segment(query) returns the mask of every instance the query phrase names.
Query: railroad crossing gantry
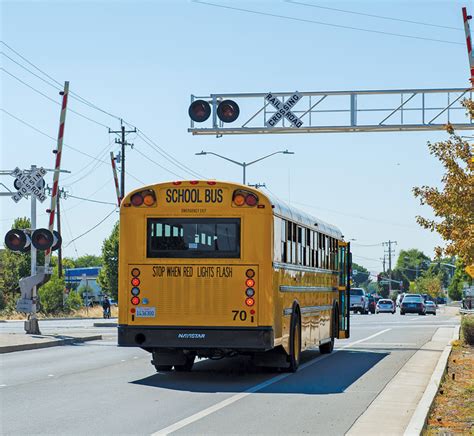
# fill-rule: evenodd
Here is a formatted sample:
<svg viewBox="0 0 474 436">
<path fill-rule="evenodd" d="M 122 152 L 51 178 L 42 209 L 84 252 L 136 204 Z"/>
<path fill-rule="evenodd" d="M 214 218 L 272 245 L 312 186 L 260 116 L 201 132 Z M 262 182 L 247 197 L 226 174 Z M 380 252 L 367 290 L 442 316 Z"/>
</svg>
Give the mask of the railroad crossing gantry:
<svg viewBox="0 0 474 436">
<path fill-rule="evenodd" d="M 191 123 L 188 131 L 195 135 L 215 135 L 219 137 L 226 134 L 322 133 L 349 132 L 381 132 L 443 130 L 448 122 L 457 130 L 474 130 L 474 123 L 466 117 L 465 109 L 459 103 L 465 98 L 472 98 L 472 88 L 447 88 L 445 89 L 409 89 L 387 90 L 336 91 L 215 94 L 199 97 L 192 95 L 190 109 Z M 233 120 L 228 123 L 222 120 Z"/>
</svg>

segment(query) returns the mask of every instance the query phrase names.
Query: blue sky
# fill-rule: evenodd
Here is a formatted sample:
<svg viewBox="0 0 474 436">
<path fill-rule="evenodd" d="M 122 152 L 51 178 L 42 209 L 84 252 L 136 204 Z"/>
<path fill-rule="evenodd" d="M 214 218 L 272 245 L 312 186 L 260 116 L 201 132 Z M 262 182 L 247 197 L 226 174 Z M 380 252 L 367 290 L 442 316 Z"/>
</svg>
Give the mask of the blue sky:
<svg viewBox="0 0 474 436">
<path fill-rule="evenodd" d="M 381 271 L 382 241 L 397 240 L 396 255 L 400 249 L 418 248 L 431 256 L 440 238 L 418 227 L 414 217 L 419 214 L 431 217 L 430 210 L 413 197 L 411 188 L 420 185 L 439 185 L 443 168 L 428 152 L 426 142 L 446 139 L 443 132 L 391 133 L 357 133 L 205 137 L 193 137 L 186 131 L 189 126 L 187 111 L 191 94 L 245 92 L 466 87 L 468 83 L 468 65 L 461 15 L 461 6 L 474 10 L 472 2 L 440 1 L 372 1 L 328 2 L 304 1 L 317 5 L 459 28 L 455 30 L 411 24 L 275 1 L 211 1 L 215 3 L 257 11 L 342 25 L 451 41 L 457 44 L 403 38 L 307 23 L 214 7 L 184 0 L 166 1 L 2 1 L 1 39 L 58 81 L 69 80 L 72 91 L 135 125 L 178 160 L 207 177 L 240 182 L 241 169 L 211 156 L 194 156 L 201 148 L 247 162 L 285 147 L 297 153 L 293 156 L 277 155 L 248 169 L 249 182 L 263 182 L 279 197 L 340 227 L 347 239 L 354 239 L 354 260 L 374 271 Z M 99 254 L 103 239 L 110 233 L 115 213 L 94 230 L 69 245 L 70 241 L 88 230 L 113 210 L 113 205 L 91 203 L 70 198 L 63 202 L 65 255 L 73 257 L 87 253 Z M 29 167 L 32 163 L 52 168 L 54 142 L 2 112 L 1 169 Z M 59 119 L 59 107 L 2 71 L 2 108 L 55 138 Z M 113 203 L 115 196 L 111 168 L 65 147 L 62 167 L 73 172 L 61 180 L 72 195 Z M 108 162 L 108 151 L 118 149 L 107 129 L 69 112 L 66 120 L 65 143 Z M 194 178 L 164 160 L 139 137 L 129 136 L 136 148 L 127 153 L 127 171 L 142 182 L 152 183 L 176 179 L 140 153 L 188 179 Z M 58 92 L 1 54 L 2 68 L 59 102 Z M 0 226 L 2 235 L 10 228 L 13 217 L 30 214 L 28 201 L 15 205 L 10 198 L 0 198 Z M 119 121 L 71 99 L 69 107 L 117 131 Z M 45 204 L 39 206 L 38 225 L 46 226 Z M 140 186 L 140 182 L 127 175 L 127 191 Z M 21 63 L 20 59 L 2 44 L 1 51 Z M 1 181 L 11 187 L 13 179 L 3 175 Z"/>
</svg>

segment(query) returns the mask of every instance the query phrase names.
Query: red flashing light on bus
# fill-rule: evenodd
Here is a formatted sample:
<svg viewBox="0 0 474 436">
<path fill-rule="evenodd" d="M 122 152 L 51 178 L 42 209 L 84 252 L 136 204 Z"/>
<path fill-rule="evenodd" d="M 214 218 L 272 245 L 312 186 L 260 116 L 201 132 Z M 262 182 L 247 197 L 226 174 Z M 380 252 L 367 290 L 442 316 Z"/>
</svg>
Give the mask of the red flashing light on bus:
<svg viewBox="0 0 474 436">
<path fill-rule="evenodd" d="M 240 207 L 246 205 L 252 207 L 256 206 L 257 205 L 259 200 L 257 195 L 251 192 L 250 192 L 243 190 L 236 190 L 233 194 L 233 202 L 236 206 Z"/>
<path fill-rule="evenodd" d="M 245 300 L 246 305 L 250 307 L 254 305 L 255 304 L 255 300 L 252 298 L 250 297 Z"/>
<path fill-rule="evenodd" d="M 246 286 L 249 288 L 253 288 L 255 285 L 255 280 L 250 278 L 246 280 Z"/>
</svg>

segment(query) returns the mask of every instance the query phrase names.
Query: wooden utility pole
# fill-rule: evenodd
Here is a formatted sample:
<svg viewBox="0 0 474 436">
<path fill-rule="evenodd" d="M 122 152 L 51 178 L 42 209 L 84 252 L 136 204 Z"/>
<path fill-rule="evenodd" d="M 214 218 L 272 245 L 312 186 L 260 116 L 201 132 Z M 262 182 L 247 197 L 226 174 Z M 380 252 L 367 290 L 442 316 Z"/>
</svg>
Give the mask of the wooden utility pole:
<svg viewBox="0 0 474 436">
<path fill-rule="evenodd" d="M 121 198 L 123 199 L 125 195 L 125 145 L 133 146 L 133 144 L 126 142 L 126 134 L 138 132 L 135 127 L 133 130 L 126 130 L 122 122 L 121 131 L 113 131 L 109 129 L 109 133 L 121 134 L 121 139 L 116 139 L 114 143 L 121 144 L 121 184 L 120 188 L 121 192 Z"/>
</svg>

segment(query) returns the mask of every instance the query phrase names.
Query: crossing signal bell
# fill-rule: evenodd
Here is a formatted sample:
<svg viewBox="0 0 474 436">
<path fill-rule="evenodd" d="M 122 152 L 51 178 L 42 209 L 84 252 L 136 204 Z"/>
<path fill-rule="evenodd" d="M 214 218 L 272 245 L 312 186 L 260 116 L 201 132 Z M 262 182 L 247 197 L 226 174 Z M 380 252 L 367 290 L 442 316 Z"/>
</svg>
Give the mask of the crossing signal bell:
<svg viewBox="0 0 474 436">
<path fill-rule="evenodd" d="M 238 105 L 235 101 L 231 100 L 222 100 L 217 107 L 216 114 L 221 121 L 225 123 L 232 123 L 238 118 L 240 113 L 240 109 Z M 189 108 L 188 113 L 191 119 L 195 122 L 201 123 L 205 121 L 210 117 L 211 113 L 211 107 L 208 101 L 202 100 L 196 100 L 191 103 Z"/>
<path fill-rule="evenodd" d="M 61 246 L 62 240 L 60 234 L 56 231 L 51 232 L 47 229 L 42 228 L 34 230 L 33 232 L 28 230 L 18 229 L 13 229 L 7 232 L 5 236 L 5 246 L 9 249 L 16 252 L 26 252 L 30 251 L 32 245 L 38 250 L 44 251 L 50 249 L 53 251 L 57 250 Z"/>
</svg>

